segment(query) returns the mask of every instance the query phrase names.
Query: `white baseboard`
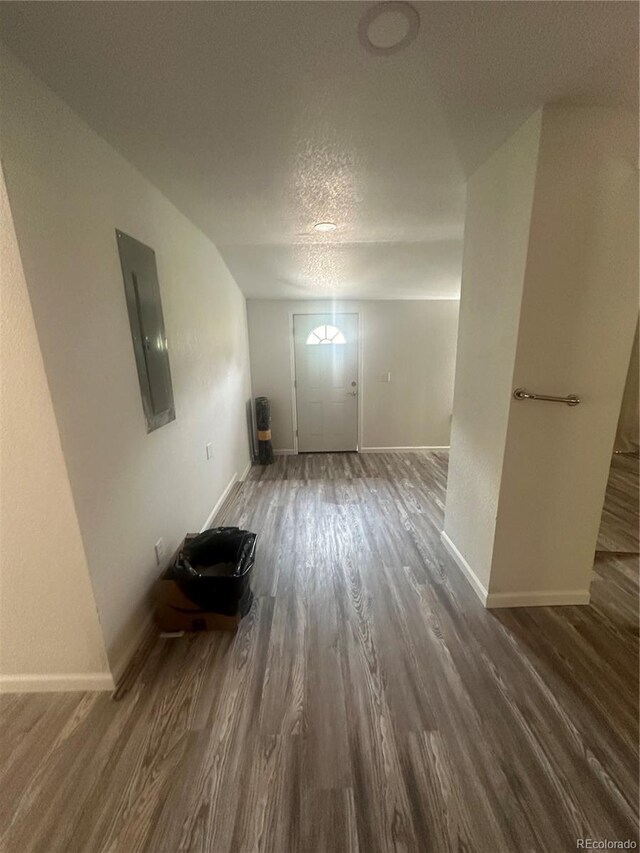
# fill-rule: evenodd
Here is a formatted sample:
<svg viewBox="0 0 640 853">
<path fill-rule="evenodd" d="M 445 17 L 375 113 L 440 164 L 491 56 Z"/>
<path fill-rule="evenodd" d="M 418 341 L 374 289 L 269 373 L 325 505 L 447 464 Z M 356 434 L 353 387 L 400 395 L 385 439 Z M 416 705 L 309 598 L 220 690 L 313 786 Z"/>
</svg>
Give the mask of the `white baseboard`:
<svg viewBox="0 0 640 853">
<path fill-rule="evenodd" d="M 388 446 L 386 447 L 363 447 L 359 448 L 359 452 L 364 453 L 377 453 L 400 452 L 416 452 L 435 451 L 450 450 L 449 446 Z"/>
<path fill-rule="evenodd" d="M 567 590 L 565 591 L 540 591 L 504 593 L 489 593 L 485 606 L 490 609 L 513 607 L 583 605 L 590 604 L 590 590 Z"/>
<path fill-rule="evenodd" d="M 449 450 L 449 446 L 390 446 L 386 447 L 360 447 L 357 452 L 364 453 L 377 453 L 400 452 L 415 452 L 434 451 Z M 286 455 L 298 455 L 294 449 L 274 449 L 273 453 L 277 456 Z"/>
<path fill-rule="evenodd" d="M 253 464 L 252 461 L 250 461 L 241 475 L 239 479 L 240 482 L 244 482 L 246 479 L 251 469 Z"/>
<path fill-rule="evenodd" d="M 536 591 L 520 592 L 488 593 L 470 566 L 446 533 L 442 530 L 441 537 L 443 544 L 460 568 L 482 602 L 487 609 L 493 609 L 515 607 L 581 605 L 590 604 L 590 590 Z"/>
<path fill-rule="evenodd" d="M 442 530 L 441 535 L 441 540 L 446 549 L 453 558 L 480 599 L 484 606 L 487 606 L 488 595 L 487 591 L 466 560 L 454 544 L 446 533 Z"/>
<path fill-rule="evenodd" d="M 0 693 L 70 692 L 109 691 L 114 691 L 114 681 L 110 672 L 89 672 L 87 673 L 66 673 L 44 674 L 33 673 L 18 675 L 0 675 Z"/>
<path fill-rule="evenodd" d="M 208 529 L 232 489 L 238 480 L 238 474 L 235 472 L 219 499 L 216 503 L 206 520 L 200 531 L 203 532 Z"/>
</svg>

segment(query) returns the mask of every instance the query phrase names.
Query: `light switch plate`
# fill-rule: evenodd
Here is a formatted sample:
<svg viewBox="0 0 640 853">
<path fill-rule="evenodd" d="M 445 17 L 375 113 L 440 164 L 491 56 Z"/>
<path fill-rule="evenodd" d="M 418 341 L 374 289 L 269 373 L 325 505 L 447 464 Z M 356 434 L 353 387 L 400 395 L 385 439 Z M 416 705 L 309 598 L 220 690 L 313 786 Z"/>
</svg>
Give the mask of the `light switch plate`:
<svg viewBox="0 0 640 853">
<path fill-rule="evenodd" d="M 206 456 L 207 460 L 210 460 L 213 456 L 213 454 L 212 443 L 207 443 L 205 447 L 206 451 Z"/>
</svg>

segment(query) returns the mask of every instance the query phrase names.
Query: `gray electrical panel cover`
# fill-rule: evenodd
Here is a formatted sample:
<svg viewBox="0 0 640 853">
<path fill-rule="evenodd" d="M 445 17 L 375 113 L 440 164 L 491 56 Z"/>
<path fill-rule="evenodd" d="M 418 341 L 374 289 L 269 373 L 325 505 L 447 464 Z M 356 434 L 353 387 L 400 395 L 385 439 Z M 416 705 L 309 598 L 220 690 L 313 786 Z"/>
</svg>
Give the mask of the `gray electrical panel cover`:
<svg viewBox="0 0 640 853">
<path fill-rule="evenodd" d="M 124 282 L 124 287 L 143 406 L 147 424 L 148 433 L 175 419 L 175 412 L 167 342 L 164 325 L 155 254 L 151 248 L 116 229 L 116 234 Z"/>
</svg>

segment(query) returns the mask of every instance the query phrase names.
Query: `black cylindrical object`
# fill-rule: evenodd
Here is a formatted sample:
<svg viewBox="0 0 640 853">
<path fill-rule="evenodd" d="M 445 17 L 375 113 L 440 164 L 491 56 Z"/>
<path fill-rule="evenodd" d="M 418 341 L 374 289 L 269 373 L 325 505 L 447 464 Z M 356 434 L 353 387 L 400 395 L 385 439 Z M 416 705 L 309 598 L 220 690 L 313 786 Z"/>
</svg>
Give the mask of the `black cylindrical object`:
<svg viewBox="0 0 640 853">
<path fill-rule="evenodd" d="M 187 537 L 173 566 L 172 575 L 182 593 L 203 611 L 232 616 L 239 615 L 244 616 L 250 608 L 253 597 L 250 586 L 250 578 L 255 560 L 256 534 L 234 527 L 221 527 L 207 530 L 197 536 Z"/>
<path fill-rule="evenodd" d="M 270 403 L 268 397 L 255 397 L 256 415 L 256 420 L 258 435 L 258 453 L 259 463 L 263 465 L 273 464 L 274 458 L 271 437 L 271 420 Z"/>
</svg>

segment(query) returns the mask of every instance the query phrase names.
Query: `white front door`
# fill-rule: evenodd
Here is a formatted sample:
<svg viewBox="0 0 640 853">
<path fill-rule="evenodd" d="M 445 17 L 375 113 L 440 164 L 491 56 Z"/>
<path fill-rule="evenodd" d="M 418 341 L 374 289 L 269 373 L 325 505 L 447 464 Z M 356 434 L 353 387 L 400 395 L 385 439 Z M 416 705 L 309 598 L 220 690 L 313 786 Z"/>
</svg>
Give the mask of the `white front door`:
<svg viewBox="0 0 640 853">
<path fill-rule="evenodd" d="M 357 450 L 358 417 L 358 314 L 315 314 L 311 315 L 294 315 L 294 338 L 298 441 L 298 452 L 351 451 Z"/>
</svg>

